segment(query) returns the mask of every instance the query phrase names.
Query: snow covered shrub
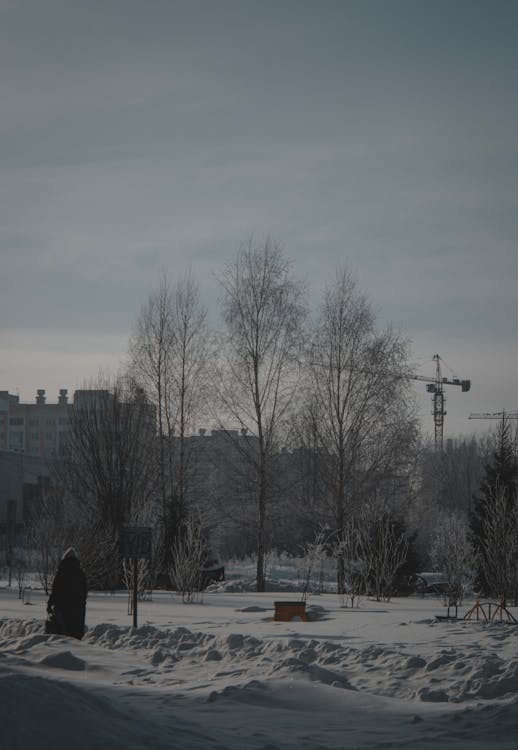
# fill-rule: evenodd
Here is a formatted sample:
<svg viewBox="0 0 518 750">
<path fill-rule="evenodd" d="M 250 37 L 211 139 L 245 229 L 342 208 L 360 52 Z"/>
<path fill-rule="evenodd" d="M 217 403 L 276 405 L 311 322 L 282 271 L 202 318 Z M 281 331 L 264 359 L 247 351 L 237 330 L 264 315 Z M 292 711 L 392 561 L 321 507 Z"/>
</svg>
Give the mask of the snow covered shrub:
<svg viewBox="0 0 518 750">
<path fill-rule="evenodd" d="M 24 547 L 21 547 L 16 550 L 13 561 L 12 567 L 15 574 L 18 588 L 18 595 L 19 599 L 22 599 L 27 577 L 31 564 L 31 559 L 30 550 Z"/>
<path fill-rule="evenodd" d="M 477 554 L 477 568 L 476 584 L 478 592 L 501 598 L 505 601 L 509 598 L 518 604 L 518 433 L 512 431 L 510 421 L 503 416 L 494 436 L 495 447 L 490 458 L 484 466 L 484 476 L 481 483 L 479 495 L 475 497 L 470 520 L 473 544 Z"/>
<path fill-rule="evenodd" d="M 461 603 L 467 589 L 472 585 L 475 568 L 475 555 L 470 540 L 468 522 L 462 514 L 455 512 L 443 512 L 439 517 L 433 534 L 430 555 L 432 564 L 435 570 L 443 575 L 447 586 L 447 598 L 449 602 Z"/>
<path fill-rule="evenodd" d="M 365 578 L 367 567 L 363 555 L 363 548 L 360 527 L 353 519 L 348 519 L 340 535 L 333 543 L 331 548 L 333 556 L 342 573 L 343 587 L 338 593 L 342 606 L 359 607 L 361 593 L 365 592 L 366 583 Z"/>
<path fill-rule="evenodd" d="M 182 602 L 190 603 L 196 600 L 203 586 L 203 568 L 207 553 L 206 544 L 201 524 L 195 519 L 191 518 L 186 521 L 171 548 L 171 561 L 169 569 L 169 574 L 173 588 L 182 596 Z"/>
<path fill-rule="evenodd" d="M 324 590 L 324 562 L 327 555 L 329 529 L 323 528 L 317 532 L 313 541 L 302 544 L 304 568 L 303 577 L 303 601 L 306 601 L 309 590 L 315 590 L 322 594 Z"/>
<path fill-rule="evenodd" d="M 483 534 L 479 558 L 483 575 L 489 593 L 498 598 L 502 598 L 505 604 L 509 598 L 516 604 L 518 600 L 518 507 L 516 502 L 510 503 L 507 495 L 503 488 L 497 486 L 492 493 L 492 503 L 488 504 L 482 526 Z"/>
<path fill-rule="evenodd" d="M 342 568 L 345 583 L 343 593 L 348 593 L 352 603 L 361 594 L 369 594 L 379 601 L 383 599 L 388 602 L 397 589 L 397 577 L 406 566 L 409 558 L 410 538 L 402 521 L 395 517 L 382 501 L 374 500 L 364 503 L 357 517 L 352 519 L 347 523 L 338 539 L 335 552 L 339 564 Z"/>
</svg>

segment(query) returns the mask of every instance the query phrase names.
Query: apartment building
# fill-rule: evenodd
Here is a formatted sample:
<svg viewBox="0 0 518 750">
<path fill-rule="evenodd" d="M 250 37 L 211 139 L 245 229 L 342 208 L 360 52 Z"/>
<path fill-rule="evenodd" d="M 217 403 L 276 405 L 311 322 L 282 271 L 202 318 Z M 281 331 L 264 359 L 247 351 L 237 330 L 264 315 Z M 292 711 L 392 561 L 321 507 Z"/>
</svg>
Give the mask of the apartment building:
<svg viewBox="0 0 518 750">
<path fill-rule="evenodd" d="M 61 389 L 55 403 L 48 403 L 45 389 L 38 389 L 33 403 L 22 403 L 18 396 L 0 390 L 0 565 L 3 550 L 8 551 L 20 537 L 31 506 L 37 504 L 39 496 L 48 488 L 57 463 L 67 455 L 74 416 L 88 419 L 88 414 L 106 411 L 108 420 L 112 417 L 111 406 L 116 404 L 114 397 L 107 389 L 93 389 L 75 390 L 73 402 L 69 403 L 67 389 Z M 144 392 L 140 390 L 133 394 L 133 400 L 118 404 L 113 413 L 122 425 L 137 427 L 141 441 L 152 441 L 156 434 L 156 412 L 154 406 L 146 401 Z M 132 419 L 132 410 L 138 405 L 143 405 L 143 411 L 138 410 L 134 415 L 139 415 L 137 421 Z"/>
<path fill-rule="evenodd" d="M 67 438 L 69 433 L 72 405 L 68 403 L 68 393 L 66 389 L 61 389 L 56 403 L 47 403 L 45 390 L 38 389 L 34 403 L 21 403 L 18 396 L 11 394 L 6 391 L 0 391 L 0 450 L 22 453 L 43 458 L 58 458 L 65 455 Z"/>
</svg>

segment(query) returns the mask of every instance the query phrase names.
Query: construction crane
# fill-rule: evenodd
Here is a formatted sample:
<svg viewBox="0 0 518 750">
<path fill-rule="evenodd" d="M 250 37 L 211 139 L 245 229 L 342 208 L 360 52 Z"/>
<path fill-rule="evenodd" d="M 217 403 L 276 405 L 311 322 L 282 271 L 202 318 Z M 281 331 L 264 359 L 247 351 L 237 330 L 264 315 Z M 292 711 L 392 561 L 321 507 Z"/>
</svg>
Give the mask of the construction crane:
<svg viewBox="0 0 518 750">
<path fill-rule="evenodd" d="M 518 419 L 518 411 L 507 411 L 503 410 L 505 411 L 491 413 L 487 412 L 481 413 L 472 413 L 469 415 L 469 419 L 499 419 L 503 421 L 506 419 Z"/>
<path fill-rule="evenodd" d="M 442 453 L 443 449 L 443 434 L 444 418 L 447 413 L 444 408 L 446 400 L 443 390 L 444 385 L 452 385 L 461 387 L 462 392 L 466 392 L 470 390 L 471 386 L 471 380 L 460 379 L 456 377 L 450 379 L 442 376 L 441 369 L 441 359 L 438 354 L 434 354 L 432 358 L 436 363 L 436 371 L 435 376 L 428 377 L 421 375 L 404 373 L 394 374 L 392 375 L 397 378 L 415 380 L 428 383 L 426 390 L 432 394 L 432 399 L 433 407 L 432 414 L 434 418 L 435 436 L 434 446 L 436 451 Z M 370 373 L 373 370 L 361 367 L 357 368 L 353 366 L 351 369 L 360 372 Z"/>
<path fill-rule="evenodd" d="M 433 407 L 432 414 L 434 418 L 434 447 L 436 452 L 443 452 L 443 434 L 444 418 L 447 413 L 444 408 L 446 400 L 443 390 L 444 385 L 452 385 L 461 387 L 461 392 L 468 392 L 471 387 L 471 380 L 462 380 L 455 377 L 450 379 L 442 376 L 441 369 L 441 359 L 438 354 L 434 354 L 432 359 L 436 362 L 436 372 L 434 377 L 430 377 L 418 375 L 409 375 L 410 379 L 427 382 L 426 391 L 432 394 L 432 401 Z"/>
</svg>

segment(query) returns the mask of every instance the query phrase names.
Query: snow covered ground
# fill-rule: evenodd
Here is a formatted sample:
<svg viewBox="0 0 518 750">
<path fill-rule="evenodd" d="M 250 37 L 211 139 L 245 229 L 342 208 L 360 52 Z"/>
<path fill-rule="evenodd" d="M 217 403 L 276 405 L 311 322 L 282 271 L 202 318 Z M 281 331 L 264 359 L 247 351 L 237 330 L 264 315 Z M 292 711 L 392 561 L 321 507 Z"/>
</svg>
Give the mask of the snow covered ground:
<svg viewBox="0 0 518 750">
<path fill-rule="evenodd" d="M 387 604 L 363 599 L 358 609 L 342 608 L 335 594 L 312 595 L 308 601 L 310 621 L 274 622 L 274 600 L 298 600 L 298 593 L 254 593 L 233 581 L 203 596 L 203 602 L 185 604 L 173 593 L 155 592 L 149 601 L 138 602 L 138 628 L 133 629 L 126 592 L 113 595 L 90 593 L 87 605 L 87 633 L 82 641 L 42 633 L 47 599 L 41 590 L 32 590 L 29 604 L 19 600 L 17 590 L 0 586 L 0 750 L 123 750 L 318 750 L 382 748 L 472 748 L 476 750 L 518 747 L 518 626 L 507 622 L 437 621 L 435 615 L 446 614 L 441 598 L 399 598 Z M 470 609 L 472 600 L 459 609 L 459 616 Z"/>
</svg>

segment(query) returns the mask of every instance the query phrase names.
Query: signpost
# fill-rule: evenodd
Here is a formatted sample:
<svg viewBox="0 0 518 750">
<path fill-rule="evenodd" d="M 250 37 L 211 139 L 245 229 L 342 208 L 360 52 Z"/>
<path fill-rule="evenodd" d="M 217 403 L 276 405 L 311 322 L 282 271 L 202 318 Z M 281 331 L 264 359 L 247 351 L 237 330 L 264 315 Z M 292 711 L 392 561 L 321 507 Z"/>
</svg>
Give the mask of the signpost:
<svg viewBox="0 0 518 750">
<path fill-rule="evenodd" d="M 123 529 L 123 552 L 124 558 L 133 560 L 133 627 L 137 628 L 137 610 L 138 588 L 138 559 L 151 559 L 152 543 L 152 531 L 150 527 L 128 526 Z"/>
</svg>

